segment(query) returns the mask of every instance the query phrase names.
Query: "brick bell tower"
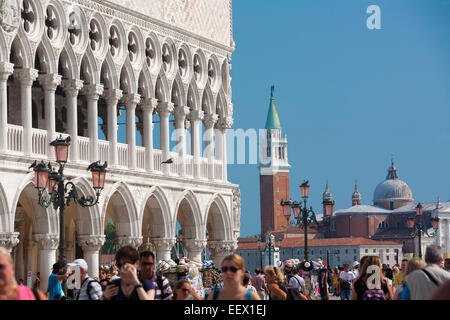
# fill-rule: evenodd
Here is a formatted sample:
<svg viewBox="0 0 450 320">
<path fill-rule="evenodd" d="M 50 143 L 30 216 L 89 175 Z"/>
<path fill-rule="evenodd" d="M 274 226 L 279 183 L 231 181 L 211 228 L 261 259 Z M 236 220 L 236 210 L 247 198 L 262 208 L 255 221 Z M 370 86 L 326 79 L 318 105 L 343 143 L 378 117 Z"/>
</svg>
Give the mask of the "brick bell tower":
<svg viewBox="0 0 450 320">
<path fill-rule="evenodd" d="M 260 195 L 261 217 L 261 235 L 264 236 L 268 231 L 283 229 L 287 227 L 287 221 L 283 214 L 282 206 L 279 201 L 290 199 L 289 182 L 289 178 L 290 166 L 288 162 L 287 149 L 287 139 L 286 135 L 282 139 L 282 131 L 280 122 L 274 100 L 274 85 L 271 88 L 271 95 L 269 109 L 265 129 L 261 131 L 260 142 L 260 162 L 259 166 L 260 178 Z"/>
</svg>

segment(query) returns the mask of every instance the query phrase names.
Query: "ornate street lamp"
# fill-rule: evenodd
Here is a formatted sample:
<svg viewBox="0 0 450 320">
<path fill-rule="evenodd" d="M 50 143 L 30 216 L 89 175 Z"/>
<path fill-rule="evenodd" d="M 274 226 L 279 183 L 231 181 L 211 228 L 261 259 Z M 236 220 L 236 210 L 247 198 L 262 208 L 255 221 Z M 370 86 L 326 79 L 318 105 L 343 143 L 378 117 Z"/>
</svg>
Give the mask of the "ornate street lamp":
<svg viewBox="0 0 450 320">
<path fill-rule="evenodd" d="M 434 232 L 430 234 L 427 232 L 426 227 L 423 216 L 423 207 L 420 202 L 416 207 L 416 215 L 407 217 L 407 222 L 410 233 L 410 235 L 413 239 L 418 237 L 419 254 L 419 258 L 422 259 L 422 255 L 421 238 L 425 234 L 429 237 L 433 237 L 436 233 L 439 228 L 439 218 L 436 216 L 432 218 L 432 225 Z"/>
<path fill-rule="evenodd" d="M 294 213 L 294 217 L 296 218 L 296 226 L 304 229 L 304 259 L 309 262 L 308 251 L 308 245 L 307 230 L 309 225 L 313 222 L 317 225 L 324 225 L 329 223 L 328 219 L 321 224 L 318 223 L 316 216 L 312 208 L 313 207 L 307 208 L 307 200 L 309 196 L 309 192 L 310 188 L 309 183 L 306 179 L 300 186 L 300 190 L 303 203 L 289 200 L 283 201 L 282 199 L 281 204 L 283 208 L 283 213 L 287 218 L 287 212 L 289 212 L 289 219 L 290 217 L 290 211 L 292 207 Z M 331 213 L 332 211 L 332 206 L 331 207 Z M 330 204 L 334 205 L 334 203 Z"/>
<path fill-rule="evenodd" d="M 91 196 L 87 197 L 83 196 L 80 198 L 74 184 L 70 181 L 66 182 L 66 178 L 64 175 L 64 167 L 68 158 L 68 151 L 71 140 L 69 136 L 65 139 L 61 136 L 49 144 L 54 147 L 55 151 L 56 160 L 59 165 L 59 170 L 55 171 L 52 167 L 50 162 L 46 165 L 42 160 L 38 165 L 36 160 L 30 167 L 35 171 L 35 186 L 38 190 L 38 202 L 41 207 L 46 208 L 52 205 L 55 210 L 59 209 L 60 234 L 58 247 L 59 253 L 58 262 L 64 266 L 66 266 L 64 213 L 65 207 L 69 205 L 72 199 L 82 207 L 92 207 L 98 203 L 100 194 L 104 187 L 106 175 L 107 161 L 103 164 L 97 161 L 89 165 L 87 169 L 92 172 L 92 182 L 96 195 L 95 199 Z M 43 193 L 47 187 L 47 194 Z"/>
</svg>

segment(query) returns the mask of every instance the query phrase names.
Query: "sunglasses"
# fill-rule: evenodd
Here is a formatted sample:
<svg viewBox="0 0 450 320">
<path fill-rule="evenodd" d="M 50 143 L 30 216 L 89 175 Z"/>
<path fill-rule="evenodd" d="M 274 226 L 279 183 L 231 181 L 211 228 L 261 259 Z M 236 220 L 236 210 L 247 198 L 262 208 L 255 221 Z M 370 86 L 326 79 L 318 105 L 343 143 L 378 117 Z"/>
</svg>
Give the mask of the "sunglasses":
<svg viewBox="0 0 450 320">
<path fill-rule="evenodd" d="M 144 266 L 153 266 L 154 264 L 155 263 L 145 262 L 140 263 Z"/>
<path fill-rule="evenodd" d="M 229 267 L 227 266 L 223 266 L 221 269 L 223 273 L 229 272 L 228 271 L 229 269 L 232 273 L 236 273 L 238 269 L 239 268 L 237 268 L 233 266 Z"/>
</svg>

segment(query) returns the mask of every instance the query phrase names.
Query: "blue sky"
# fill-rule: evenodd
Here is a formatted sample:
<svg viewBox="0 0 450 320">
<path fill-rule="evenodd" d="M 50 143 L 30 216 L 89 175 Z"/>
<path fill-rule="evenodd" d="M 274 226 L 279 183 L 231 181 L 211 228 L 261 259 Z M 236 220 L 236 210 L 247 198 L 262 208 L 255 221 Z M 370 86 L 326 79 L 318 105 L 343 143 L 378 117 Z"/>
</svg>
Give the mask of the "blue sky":
<svg viewBox="0 0 450 320">
<path fill-rule="evenodd" d="M 288 0 L 280 1 L 258 0 L 233 0 L 233 30 L 236 49 L 232 56 L 232 82 L 235 129 L 264 128 L 269 104 L 270 86 L 275 84 L 275 99 L 283 131 L 288 137 L 288 154 L 291 167 L 291 199 L 300 198 L 298 187 L 303 179 L 309 179 L 311 187 L 310 203 L 317 212 L 321 212 L 321 198 L 327 180 L 336 201 L 335 210 L 349 207 L 356 179 L 365 204 L 372 204 L 373 192 L 377 184 L 384 180 L 393 154 L 399 177 L 411 187 L 416 202 L 433 202 L 439 195 L 442 201 L 450 200 L 450 125 L 450 0 L 374 0 L 370 1 L 358 0 Z M 257 165 L 229 165 L 229 181 L 240 185 L 242 210 L 241 219 L 241 237 L 260 233 L 259 176 Z M 366 10 L 369 5 L 378 5 L 381 10 L 381 30 L 369 30 L 366 26 L 367 15 Z"/>
</svg>

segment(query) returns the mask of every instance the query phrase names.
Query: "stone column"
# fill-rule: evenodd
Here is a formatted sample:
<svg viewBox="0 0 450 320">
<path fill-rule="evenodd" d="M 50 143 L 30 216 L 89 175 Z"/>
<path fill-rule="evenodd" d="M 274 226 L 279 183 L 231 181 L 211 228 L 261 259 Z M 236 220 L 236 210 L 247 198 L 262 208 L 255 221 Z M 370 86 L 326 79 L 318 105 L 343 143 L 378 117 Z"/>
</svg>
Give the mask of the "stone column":
<svg viewBox="0 0 450 320">
<path fill-rule="evenodd" d="M 115 89 L 111 89 L 104 92 L 104 98 L 107 104 L 107 139 L 109 142 L 109 153 L 108 164 L 113 167 L 118 165 L 118 160 L 117 145 L 118 141 L 117 134 L 118 136 L 117 113 L 117 107 L 118 103 L 122 96 L 122 90 Z"/>
<path fill-rule="evenodd" d="M 193 157 L 193 161 L 194 165 L 193 172 L 194 178 L 198 178 L 200 175 L 200 160 L 201 154 L 200 150 L 201 142 L 200 144 L 201 139 L 200 134 L 200 124 L 204 117 L 204 112 L 201 110 L 194 110 L 190 113 L 189 117 L 191 124 L 191 150 Z"/>
<path fill-rule="evenodd" d="M 222 181 L 227 181 L 227 130 L 233 125 L 233 120 L 230 116 L 225 118 L 221 118 L 216 125 L 216 143 L 217 141 L 216 155 L 218 160 L 222 161 Z"/>
<path fill-rule="evenodd" d="M 186 165 L 185 161 L 186 151 L 186 132 L 185 123 L 186 117 L 190 111 L 188 107 L 176 107 L 175 110 L 175 119 L 176 141 L 176 150 L 178 154 L 178 161 L 181 165 L 179 173 L 181 177 L 186 175 Z"/>
<path fill-rule="evenodd" d="M 142 245 L 140 246 L 138 251 L 141 253 L 142 252 L 146 251 L 150 251 L 154 253 L 155 251 L 155 247 L 153 243 L 152 243 L 150 238 L 148 237 L 144 237 Z"/>
<path fill-rule="evenodd" d="M 142 242 L 142 237 L 128 236 L 118 236 L 116 239 L 116 241 L 119 246 L 120 247 L 127 246 L 131 246 L 137 249 L 141 246 Z"/>
<path fill-rule="evenodd" d="M 158 104 L 158 111 L 160 118 L 160 147 L 162 151 L 162 160 L 165 161 L 170 158 L 170 140 L 169 119 L 170 113 L 172 113 L 174 109 L 173 103 L 162 102 Z M 169 165 L 163 165 L 162 170 L 164 174 L 169 174 Z"/>
<path fill-rule="evenodd" d="M 14 77 L 19 81 L 20 85 L 20 89 L 21 95 L 20 99 L 21 105 L 21 118 L 23 129 L 22 137 L 22 141 L 23 151 L 25 156 L 30 156 L 32 152 L 32 88 L 33 82 L 37 79 L 38 75 L 38 70 L 29 68 L 14 71 Z"/>
<path fill-rule="evenodd" d="M 170 254 L 172 248 L 175 244 L 176 240 L 173 238 L 154 238 L 150 241 L 155 245 L 156 249 L 156 259 L 155 263 L 156 263 L 161 260 L 166 260 L 170 259 L 171 255 Z"/>
<path fill-rule="evenodd" d="M 224 258 L 229 255 L 232 254 L 237 247 L 237 241 L 231 240 L 212 240 L 207 242 L 208 249 L 211 253 L 216 267 L 219 268 L 221 267 L 221 264 Z"/>
<path fill-rule="evenodd" d="M 7 139 L 8 119 L 7 108 L 8 104 L 7 87 L 7 81 L 9 77 L 14 71 L 14 65 L 10 63 L 6 62 L 0 62 L 0 152 L 3 152 L 7 150 Z"/>
<path fill-rule="evenodd" d="M 55 107 L 55 93 L 57 88 L 61 83 L 62 77 L 57 74 L 46 74 L 38 77 L 40 83 L 44 90 L 45 102 L 45 118 L 47 134 L 47 154 L 48 158 L 54 160 L 55 156 L 53 149 L 53 147 L 49 145 L 56 138 Z"/>
<path fill-rule="evenodd" d="M 0 232 L 0 246 L 5 247 L 8 251 L 10 254 L 14 248 L 15 247 L 16 247 L 19 242 L 19 232 Z"/>
<path fill-rule="evenodd" d="M 83 86 L 83 81 L 74 79 L 69 80 L 65 80 L 61 83 L 66 96 L 67 122 L 67 131 L 71 138 L 71 144 L 69 150 L 69 158 L 71 161 L 75 161 L 79 160 L 78 145 L 78 108 L 78 104 L 77 100 L 79 92 Z"/>
<path fill-rule="evenodd" d="M 158 104 L 158 100 L 153 98 L 145 100 L 142 107 L 143 111 L 143 139 L 145 148 L 145 169 L 150 172 L 154 170 L 153 145 L 153 111 L 157 108 Z"/>
<path fill-rule="evenodd" d="M 103 92 L 103 86 L 95 84 L 91 84 L 83 88 L 87 100 L 88 114 L 88 129 L 90 142 L 89 145 L 90 145 L 89 160 L 92 162 L 99 160 L 98 143 L 98 101 Z"/>
<path fill-rule="evenodd" d="M 213 181 L 214 177 L 214 127 L 218 119 L 218 115 L 216 114 L 205 115 L 204 121 L 205 129 L 205 157 L 208 158 L 208 178 Z"/>
<path fill-rule="evenodd" d="M 36 234 L 32 236 L 37 243 L 39 250 L 39 266 L 38 268 L 41 276 L 40 289 L 44 292 L 46 292 L 48 288 L 48 278 L 51 273 L 53 265 L 56 261 L 56 251 L 58 247 L 59 241 L 59 236 L 56 234 Z"/>
<path fill-rule="evenodd" d="M 83 256 L 87 263 L 88 267 L 88 272 L 89 276 L 93 277 L 99 277 L 99 252 L 103 245 L 105 241 L 105 235 L 85 235 L 78 237 L 78 243 L 82 248 L 83 252 Z"/>
<path fill-rule="evenodd" d="M 33 240 L 28 240 L 26 243 L 26 269 L 27 273 L 30 272 L 32 273 L 32 286 L 34 283 L 36 274 L 33 272 L 33 258 L 34 258 L 33 254 L 35 243 Z M 25 283 L 28 280 L 24 279 Z"/>
<path fill-rule="evenodd" d="M 124 96 L 126 108 L 126 119 L 127 125 L 126 136 L 128 147 L 128 168 L 133 170 L 137 168 L 136 145 L 136 121 L 135 112 L 137 104 L 140 102 L 140 95 L 136 94 L 128 94 Z"/>
<path fill-rule="evenodd" d="M 207 243 L 207 239 L 184 239 L 182 242 L 184 247 L 187 249 L 188 253 L 188 258 L 191 260 L 196 261 L 202 263 L 201 254 L 204 248 L 206 248 Z"/>
</svg>

